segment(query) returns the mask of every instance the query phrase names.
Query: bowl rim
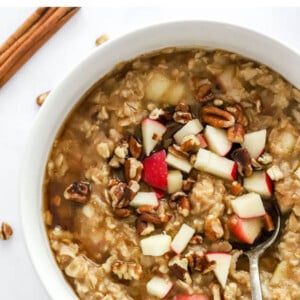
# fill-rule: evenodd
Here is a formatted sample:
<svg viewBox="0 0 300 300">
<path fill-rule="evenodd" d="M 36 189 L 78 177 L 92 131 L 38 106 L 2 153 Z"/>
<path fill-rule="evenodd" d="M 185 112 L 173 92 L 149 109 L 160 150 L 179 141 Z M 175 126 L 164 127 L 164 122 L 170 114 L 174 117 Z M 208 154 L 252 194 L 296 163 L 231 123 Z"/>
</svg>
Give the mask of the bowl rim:
<svg viewBox="0 0 300 300">
<path fill-rule="evenodd" d="M 201 40 L 206 39 L 208 47 L 222 49 L 238 53 L 253 60 L 259 56 L 263 57 L 263 63 L 280 73 L 295 86 L 300 87 L 300 78 L 296 78 L 296 69 L 300 69 L 300 55 L 294 48 L 283 43 L 274 38 L 243 26 L 224 22 L 203 20 L 181 20 L 179 21 L 163 22 L 141 28 L 109 41 L 93 50 L 80 61 L 51 92 L 47 100 L 40 109 L 35 119 L 25 145 L 25 150 L 22 156 L 19 181 L 20 185 L 20 205 L 21 221 L 26 247 L 34 267 L 49 296 L 53 299 L 77 299 L 76 294 L 67 282 L 56 263 L 50 247 L 42 217 L 42 185 L 46 169 L 46 162 L 54 140 L 67 115 L 86 91 L 91 86 L 118 63 L 135 57 L 141 54 L 161 49 L 165 46 L 181 46 L 186 39 L 182 36 L 176 36 L 176 32 L 186 32 L 189 37 L 198 38 L 202 33 L 190 32 L 194 28 L 209 30 L 212 36 L 211 41 L 207 36 Z M 262 48 L 261 42 L 278 54 L 287 55 L 293 63 L 290 70 L 282 66 L 282 62 L 276 63 L 273 58 L 265 55 L 267 51 Z M 249 48 L 242 51 L 234 51 L 244 46 L 238 45 L 239 41 L 235 42 L 229 33 L 233 34 L 236 39 L 245 37 Z M 109 54 L 109 59 L 116 63 L 103 62 L 104 67 L 94 65 L 98 58 L 103 58 Z M 225 46 L 216 47 L 222 40 L 214 40 L 218 35 L 228 33 L 228 42 L 222 41 Z M 194 43 L 185 45 L 188 47 L 199 46 L 198 40 Z M 257 49 L 250 45 L 251 41 L 257 41 Z M 166 41 L 162 41 L 160 36 L 154 36 L 159 33 L 166 37 Z M 72 86 L 75 81 L 74 91 L 67 91 L 68 87 Z M 124 50 L 121 56 L 116 54 L 119 48 Z M 85 72 L 89 73 L 86 77 L 82 78 L 81 74 Z M 146 41 L 140 38 L 145 36 L 149 38 Z M 67 101 L 63 102 L 59 100 L 66 97 Z M 122 49 L 122 45 L 130 45 Z"/>
</svg>

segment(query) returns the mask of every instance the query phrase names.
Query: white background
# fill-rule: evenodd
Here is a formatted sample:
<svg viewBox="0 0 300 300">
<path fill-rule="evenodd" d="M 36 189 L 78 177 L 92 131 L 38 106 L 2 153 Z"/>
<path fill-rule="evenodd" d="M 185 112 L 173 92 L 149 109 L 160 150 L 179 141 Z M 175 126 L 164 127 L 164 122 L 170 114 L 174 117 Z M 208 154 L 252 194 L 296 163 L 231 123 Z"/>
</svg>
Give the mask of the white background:
<svg viewBox="0 0 300 300">
<path fill-rule="evenodd" d="M 11 224 L 15 232 L 11 240 L 0 242 L 0 299 L 7 300 L 21 299 L 42 300 L 49 299 L 31 264 L 23 239 L 20 219 L 18 189 L 19 171 L 20 162 L 26 138 L 40 108 L 34 103 L 37 95 L 56 86 L 69 70 L 95 47 L 95 39 L 103 33 L 107 33 L 112 38 L 134 29 L 150 24 L 165 21 L 179 19 L 206 19 L 224 21 L 241 25 L 258 30 L 280 40 L 293 47 L 300 52 L 300 8 L 245 8 L 237 9 L 233 7 L 210 8 L 192 7 L 185 6 L 185 8 L 179 7 L 159 7 L 83 8 L 44 46 L 31 59 L 0 91 L 0 221 L 6 221 Z M 34 9 L 30 8 L 0 8 L 0 45 Z M 285 59 L 283 56 L 277 59 Z"/>
</svg>

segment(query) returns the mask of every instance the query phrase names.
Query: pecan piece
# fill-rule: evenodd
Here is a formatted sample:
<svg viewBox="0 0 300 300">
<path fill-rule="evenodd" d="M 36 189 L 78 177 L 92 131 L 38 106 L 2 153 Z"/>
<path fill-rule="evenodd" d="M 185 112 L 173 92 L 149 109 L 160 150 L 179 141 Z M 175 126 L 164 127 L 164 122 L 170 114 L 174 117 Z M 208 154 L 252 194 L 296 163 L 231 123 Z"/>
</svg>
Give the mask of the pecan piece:
<svg viewBox="0 0 300 300">
<path fill-rule="evenodd" d="M 127 208 L 117 208 L 114 210 L 114 214 L 118 217 L 123 218 L 127 217 L 131 214 L 131 210 Z"/>
<path fill-rule="evenodd" d="M 239 196 L 243 191 L 243 186 L 237 181 L 233 181 L 230 186 L 231 187 L 229 187 L 232 194 L 236 196 Z"/>
<path fill-rule="evenodd" d="M 244 176 L 250 176 L 252 173 L 251 158 L 249 152 L 244 148 L 239 148 L 235 150 L 234 150 L 231 155 L 232 159 L 237 162 L 238 168 L 240 175 Z"/>
<path fill-rule="evenodd" d="M 180 149 L 185 152 L 189 152 L 191 151 L 195 152 L 198 151 L 201 145 L 199 138 L 198 138 L 194 135 L 188 135 L 183 138 L 181 142 Z"/>
<path fill-rule="evenodd" d="M 214 127 L 221 128 L 228 128 L 234 125 L 235 123 L 235 117 L 230 113 L 229 112 L 213 106 L 203 106 L 200 110 L 200 115 L 202 118 L 203 122 L 204 122 Z"/>
<path fill-rule="evenodd" d="M 65 190 L 63 195 L 66 200 L 70 200 L 75 202 L 85 204 L 89 200 L 91 189 L 90 182 L 80 181 L 79 182 L 75 182 L 68 186 Z"/>
<path fill-rule="evenodd" d="M 178 207 L 178 211 L 181 215 L 185 217 L 189 216 L 191 208 L 190 201 L 187 196 L 181 196 L 179 202 Z"/>
<path fill-rule="evenodd" d="M 198 235 L 194 235 L 189 242 L 189 244 L 194 245 L 198 245 L 202 244 L 203 240 L 203 237 L 201 235 L 197 234 Z"/>
<path fill-rule="evenodd" d="M 141 221 L 143 221 L 158 225 L 162 224 L 162 223 L 159 217 L 156 216 L 152 214 L 148 213 L 144 213 L 142 214 L 141 214 L 139 218 L 140 218 Z"/>
<path fill-rule="evenodd" d="M 42 106 L 42 104 L 43 104 L 50 93 L 50 91 L 46 91 L 48 92 L 45 92 L 39 95 L 36 99 L 36 103 L 40 106 Z"/>
<path fill-rule="evenodd" d="M 189 110 L 190 110 L 188 105 L 182 102 L 181 102 L 177 104 L 175 108 L 176 113 L 178 111 L 185 112 L 189 112 Z"/>
<path fill-rule="evenodd" d="M 187 178 L 187 179 L 183 181 L 182 190 L 187 193 L 191 191 L 192 190 L 194 185 L 196 181 L 195 180 L 191 178 Z"/>
<path fill-rule="evenodd" d="M 116 275 L 117 275 L 119 279 L 130 280 L 139 280 L 142 274 L 142 269 L 141 265 L 134 262 L 130 262 L 118 261 L 112 264 L 112 272 Z"/>
<path fill-rule="evenodd" d="M 245 127 L 248 125 L 248 120 L 244 112 L 243 107 L 239 104 L 237 103 L 232 106 L 227 107 L 226 110 L 232 114 L 235 118 L 236 122 L 237 123 Z"/>
<path fill-rule="evenodd" d="M 191 119 L 192 121 L 192 114 L 188 112 L 176 111 L 173 115 L 173 117 L 174 121 L 181 124 L 185 124 L 189 122 Z"/>
<path fill-rule="evenodd" d="M 224 235 L 224 231 L 223 227 L 219 218 L 213 215 L 208 215 L 205 220 L 204 227 L 205 235 L 208 240 L 213 241 L 214 241 L 221 238 Z"/>
<path fill-rule="evenodd" d="M 122 208 L 127 207 L 130 201 L 129 196 L 130 193 L 125 182 L 119 182 L 119 183 L 115 185 L 110 188 L 109 193 L 111 197 L 112 205 L 113 208 Z"/>
<path fill-rule="evenodd" d="M 125 179 L 128 181 L 133 180 L 137 182 L 138 182 L 142 179 L 143 164 L 135 158 L 133 157 L 131 158 L 126 159 L 124 166 Z"/>
<path fill-rule="evenodd" d="M 243 126 L 239 124 L 234 124 L 234 125 L 229 128 L 228 127 L 227 134 L 227 138 L 230 142 L 235 143 L 243 143 L 244 139 L 245 131 Z"/>
<path fill-rule="evenodd" d="M 170 260 L 168 264 L 170 271 L 175 277 L 184 282 L 190 285 L 192 282 L 192 280 L 188 271 L 188 259 L 186 258 L 179 258 L 181 257 L 177 255 L 170 259 Z"/>
<path fill-rule="evenodd" d="M 203 254 L 198 253 L 194 252 L 190 252 L 184 257 L 186 257 L 188 261 L 188 265 L 191 271 L 197 271 L 202 273 L 205 274 L 211 271 L 213 271 L 216 265 L 216 262 L 214 261 L 210 261 L 212 262 L 207 261 Z"/>
<path fill-rule="evenodd" d="M 136 227 L 137 233 L 143 236 L 147 235 L 151 233 L 155 230 L 155 228 L 153 224 L 145 221 L 138 217 L 136 220 Z"/>
<path fill-rule="evenodd" d="M 2 222 L 1 226 L 0 235 L 0 240 L 6 240 L 10 239 L 13 233 L 13 229 L 12 228 L 8 223 Z"/>
<path fill-rule="evenodd" d="M 132 156 L 133 157 L 137 159 L 138 158 L 139 158 L 142 152 L 142 145 L 132 136 L 130 136 L 129 141 L 129 151 Z"/>
<path fill-rule="evenodd" d="M 202 103 L 207 102 L 214 99 L 215 96 L 214 95 L 212 91 L 212 87 L 211 83 L 205 83 L 200 86 L 198 91 L 195 97 L 198 102 Z"/>
</svg>

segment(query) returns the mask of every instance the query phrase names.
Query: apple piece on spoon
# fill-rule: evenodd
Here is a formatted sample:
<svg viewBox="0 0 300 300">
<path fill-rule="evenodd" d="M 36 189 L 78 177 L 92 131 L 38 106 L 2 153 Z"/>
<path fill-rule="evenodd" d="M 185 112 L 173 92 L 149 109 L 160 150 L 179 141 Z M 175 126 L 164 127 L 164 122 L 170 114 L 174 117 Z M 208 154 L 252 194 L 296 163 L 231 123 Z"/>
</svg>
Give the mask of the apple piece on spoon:
<svg viewBox="0 0 300 300">
<path fill-rule="evenodd" d="M 216 264 L 214 271 L 215 275 L 223 288 L 225 288 L 226 283 L 228 276 L 231 261 L 232 255 L 228 253 L 224 253 L 220 252 L 221 253 L 206 253 L 205 255 L 206 259 L 210 262 L 215 260 Z"/>
<path fill-rule="evenodd" d="M 204 131 L 204 135 L 208 143 L 208 148 L 215 153 L 221 156 L 225 156 L 231 149 L 232 147 L 232 143 L 228 140 L 226 132 L 226 130 L 220 128 L 216 128 L 209 125 L 207 125 Z"/>
<path fill-rule="evenodd" d="M 236 199 L 232 200 L 231 203 L 233 210 L 240 218 L 252 218 L 264 216 L 266 213 L 262 200 L 259 194 L 252 192 L 251 193 L 245 194 L 236 198 Z"/>
<path fill-rule="evenodd" d="M 255 171 L 249 177 L 245 177 L 244 180 L 243 184 L 245 189 L 250 192 L 254 192 L 260 194 L 262 197 L 267 198 L 271 197 L 272 193 L 272 182 L 270 178 L 265 171 Z"/>
<path fill-rule="evenodd" d="M 222 157 L 208 150 L 200 148 L 197 154 L 196 160 L 194 164 L 194 168 L 198 169 L 198 170 L 207 172 L 214 175 L 230 180 L 235 180 L 237 177 L 237 166 L 235 162 L 224 157 Z"/>
<path fill-rule="evenodd" d="M 161 123 L 155 120 L 148 118 L 147 118 L 142 121 L 141 126 L 142 130 L 142 134 L 144 150 L 146 155 L 149 156 L 151 152 L 158 143 L 162 138 L 163 134 L 166 132 L 167 128 Z"/>
<path fill-rule="evenodd" d="M 169 293 L 173 286 L 173 283 L 168 279 L 157 276 L 154 276 L 147 284 L 146 286 L 147 292 L 151 295 L 155 296 L 161 299 L 165 298 Z"/>
<path fill-rule="evenodd" d="M 230 231 L 242 242 L 249 244 L 253 244 L 256 238 L 260 235 L 263 225 L 262 218 L 243 219 L 237 216 L 238 215 L 232 215 L 228 221 L 228 226 Z"/>
</svg>

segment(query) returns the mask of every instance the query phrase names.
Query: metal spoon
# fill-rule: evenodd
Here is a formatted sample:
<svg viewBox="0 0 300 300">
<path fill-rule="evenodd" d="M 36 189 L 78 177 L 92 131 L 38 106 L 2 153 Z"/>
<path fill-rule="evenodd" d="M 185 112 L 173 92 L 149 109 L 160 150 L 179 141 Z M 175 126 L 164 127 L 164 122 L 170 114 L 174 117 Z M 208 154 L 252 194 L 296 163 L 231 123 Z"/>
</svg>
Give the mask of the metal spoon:
<svg viewBox="0 0 300 300">
<path fill-rule="evenodd" d="M 264 235 L 260 238 L 252 245 L 239 244 L 235 245 L 236 248 L 240 248 L 244 250 L 244 254 L 248 257 L 249 261 L 251 290 L 252 300 L 263 300 L 262 295 L 260 279 L 259 274 L 259 259 L 266 249 L 272 245 L 275 241 L 279 233 L 281 224 L 280 211 L 276 201 L 269 200 L 272 204 L 272 209 L 267 210 L 270 214 L 275 225 L 275 229 L 271 233 Z"/>
</svg>

